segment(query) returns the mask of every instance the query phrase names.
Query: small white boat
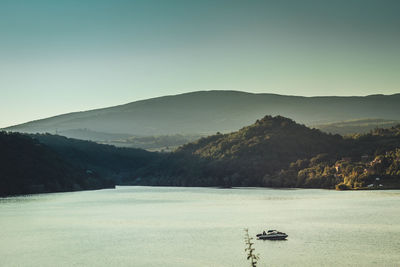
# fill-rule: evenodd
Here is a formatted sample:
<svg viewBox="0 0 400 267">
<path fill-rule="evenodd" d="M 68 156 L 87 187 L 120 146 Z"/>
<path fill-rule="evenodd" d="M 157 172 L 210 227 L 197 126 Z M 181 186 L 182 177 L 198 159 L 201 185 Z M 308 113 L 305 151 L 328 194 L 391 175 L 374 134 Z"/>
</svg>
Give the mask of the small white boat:
<svg viewBox="0 0 400 267">
<path fill-rule="evenodd" d="M 286 233 L 280 232 L 276 230 L 268 230 L 266 233 L 264 230 L 262 234 L 257 234 L 257 239 L 262 240 L 285 240 L 288 236 Z"/>
</svg>

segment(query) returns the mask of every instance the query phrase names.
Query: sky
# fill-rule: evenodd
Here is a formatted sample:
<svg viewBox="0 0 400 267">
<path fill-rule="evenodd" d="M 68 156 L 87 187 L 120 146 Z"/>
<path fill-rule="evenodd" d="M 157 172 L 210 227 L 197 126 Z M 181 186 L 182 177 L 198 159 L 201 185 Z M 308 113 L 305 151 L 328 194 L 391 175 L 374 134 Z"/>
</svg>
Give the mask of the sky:
<svg viewBox="0 0 400 267">
<path fill-rule="evenodd" d="M 153 97 L 203 90 L 237 90 L 258 93 L 271 93 L 308 96 L 389 94 L 400 93 L 400 1 L 394 0 L 325 0 L 273 0 L 269 1 L 203 0 L 194 1 L 182 0 L 130 0 L 0 0 L 0 127 L 8 126 L 64 113 L 111 106 Z"/>
</svg>

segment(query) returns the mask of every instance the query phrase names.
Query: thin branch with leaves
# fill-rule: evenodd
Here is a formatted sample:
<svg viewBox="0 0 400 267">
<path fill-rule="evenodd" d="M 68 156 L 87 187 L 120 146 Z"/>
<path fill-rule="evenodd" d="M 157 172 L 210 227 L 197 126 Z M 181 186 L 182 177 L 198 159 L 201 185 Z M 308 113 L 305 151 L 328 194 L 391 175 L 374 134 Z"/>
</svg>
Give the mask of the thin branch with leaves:
<svg viewBox="0 0 400 267">
<path fill-rule="evenodd" d="M 246 229 L 248 228 L 244 229 L 245 233 L 245 242 L 246 246 L 245 251 L 247 254 L 247 260 L 249 260 L 252 267 L 256 267 L 259 259 L 259 254 L 255 254 L 255 248 L 252 247 L 254 243 L 252 242 L 253 238 L 249 236 L 248 229 Z"/>
</svg>

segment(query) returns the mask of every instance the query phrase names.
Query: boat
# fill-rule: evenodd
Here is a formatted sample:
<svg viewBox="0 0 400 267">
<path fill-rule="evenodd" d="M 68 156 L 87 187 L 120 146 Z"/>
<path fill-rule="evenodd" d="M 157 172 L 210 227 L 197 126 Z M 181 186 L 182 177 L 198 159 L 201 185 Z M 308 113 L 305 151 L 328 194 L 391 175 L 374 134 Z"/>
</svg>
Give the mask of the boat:
<svg viewBox="0 0 400 267">
<path fill-rule="evenodd" d="M 288 236 L 286 233 L 280 232 L 276 230 L 268 230 L 267 232 L 263 231 L 263 233 L 259 234 L 256 235 L 257 239 L 262 240 L 285 240 Z"/>
</svg>

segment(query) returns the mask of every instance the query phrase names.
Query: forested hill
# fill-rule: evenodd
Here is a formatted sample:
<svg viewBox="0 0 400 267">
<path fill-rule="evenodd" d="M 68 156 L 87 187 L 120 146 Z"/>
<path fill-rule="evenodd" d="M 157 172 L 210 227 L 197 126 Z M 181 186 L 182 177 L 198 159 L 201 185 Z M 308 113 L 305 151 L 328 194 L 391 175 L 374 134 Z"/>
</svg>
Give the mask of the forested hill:
<svg viewBox="0 0 400 267">
<path fill-rule="evenodd" d="M 296 123 L 290 119 L 279 116 L 275 117 L 267 116 L 254 124 L 229 134 L 218 134 L 204 138 L 192 143 L 185 145 L 172 154 L 162 164 L 154 165 L 150 168 L 140 170 L 134 178 L 132 183 L 151 185 L 215 186 L 265 186 L 278 187 L 349 188 L 363 188 L 374 183 L 375 179 L 380 178 L 384 188 L 400 188 L 400 143 L 399 126 L 388 129 L 381 129 L 365 135 L 357 135 L 350 138 L 344 138 L 339 135 L 331 135 Z"/>
<path fill-rule="evenodd" d="M 376 129 L 367 134 L 361 134 L 345 137 L 324 133 L 297 123 L 290 119 L 279 116 L 266 116 L 251 125 L 229 134 L 218 134 L 203 138 L 183 146 L 173 153 L 153 153 L 138 149 L 122 148 L 47 134 L 24 135 L 20 134 L 0 132 L 0 195 L 69 191 L 110 187 L 114 184 L 161 185 L 182 186 L 253 186 L 331 188 L 348 189 L 371 188 L 400 188 L 400 125 L 385 129 Z"/>
<path fill-rule="evenodd" d="M 218 134 L 203 138 L 183 146 L 173 153 L 167 162 L 153 170 L 148 170 L 146 176 L 159 176 L 159 182 L 153 177 L 153 182 L 163 184 L 166 180 L 175 183 L 184 185 L 241 186 L 262 186 L 264 175 L 272 175 L 288 167 L 290 163 L 299 159 L 312 157 L 320 153 L 328 152 L 335 156 L 339 154 L 344 143 L 342 136 L 327 134 L 315 129 L 310 129 L 303 125 L 297 124 L 293 120 L 279 116 L 275 117 L 267 116 L 251 125 L 243 128 L 239 131 L 227 134 Z"/>
<path fill-rule="evenodd" d="M 276 165 L 274 164 L 265 164 L 266 162 L 283 161 L 292 160 L 323 152 L 337 152 L 342 144 L 342 137 L 338 135 L 333 135 L 324 133 L 316 129 L 311 129 L 303 125 L 295 123 L 293 120 L 280 116 L 266 116 L 262 119 L 257 121 L 253 124 L 243 128 L 236 132 L 225 134 L 219 134 L 200 139 L 196 142 L 185 145 L 180 148 L 177 152 L 184 153 L 188 153 L 205 158 L 216 160 L 238 160 L 241 162 L 251 161 L 251 165 Z"/>
<path fill-rule="evenodd" d="M 39 132 L 59 133 L 68 137 L 81 136 L 90 140 L 124 138 L 128 136 L 146 136 L 180 134 L 213 134 L 218 131 L 223 132 L 235 131 L 252 123 L 266 114 L 283 116 L 291 118 L 300 123 L 308 125 L 365 118 L 373 118 L 391 120 L 398 120 L 400 112 L 400 94 L 390 95 L 374 95 L 362 97 L 311 97 L 289 96 L 270 94 L 257 94 L 235 91 L 200 91 L 184 94 L 161 97 L 134 102 L 118 106 L 88 111 L 71 113 L 26 123 L 7 128 L 6 130 L 34 133 Z"/>
<path fill-rule="evenodd" d="M 103 188 L 114 186 L 113 182 L 101 177 L 97 174 L 84 168 L 80 168 L 67 162 L 67 161 L 51 149 L 28 136 L 14 133 L 10 133 L 0 132 L 0 196 L 48 192 L 56 192 Z"/>
</svg>

